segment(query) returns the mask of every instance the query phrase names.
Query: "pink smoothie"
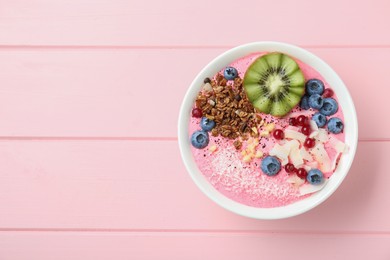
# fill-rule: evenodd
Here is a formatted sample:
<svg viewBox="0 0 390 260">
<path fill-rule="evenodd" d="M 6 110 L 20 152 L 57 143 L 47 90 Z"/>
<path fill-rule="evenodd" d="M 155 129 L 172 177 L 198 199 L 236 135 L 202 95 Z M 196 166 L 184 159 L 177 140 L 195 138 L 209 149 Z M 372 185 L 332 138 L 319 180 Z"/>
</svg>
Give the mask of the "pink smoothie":
<svg viewBox="0 0 390 260">
<path fill-rule="evenodd" d="M 192 153 L 199 169 L 214 187 L 220 192 L 229 198 L 240 203 L 250 206 L 267 208 L 287 205 L 308 197 L 312 194 L 300 195 L 298 187 L 286 181 L 291 176 L 283 168 L 276 176 L 267 176 L 261 171 L 260 166 L 262 158 L 256 158 L 247 163 L 242 161 L 241 151 L 237 151 L 233 145 L 233 141 L 221 136 L 215 137 L 210 135 L 210 144 L 204 149 L 196 149 L 192 147 Z M 316 112 L 310 109 L 306 111 L 296 107 L 289 114 L 282 118 L 277 118 L 270 115 L 260 113 L 263 119 L 267 122 L 275 122 L 276 128 L 283 129 L 288 126 L 288 119 L 292 116 L 296 117 L 301 114 L 310 116 Z M 266 53 L 255 53 L 235 61 L 229 65 L 237 69 L 241 78 L 243 78 L 246 70 L 251 63 L 257 58 Z M 321 80 L 325 83 L 325 88 L 331 88 L 321 75 L 312 68 L 298 60 L 296 60 L 306 79 L 316 78 Z M 280 143 L 271 136 L 268 137 L 259 137 L 260 143 L 257 148 L 263 152 L 265 157 L 276 143 Z M 201 129 L 199 125 L 200 120 L 195 118 L 191 118 L 189 129 L 190 136 L 194 131 Z M 336 153 L 335 149 L 328 144 L 325 144 L 325 148 L 332 162 L 335 159 Z M 339 107 L 338 112 L 330 117 L 338 117 L 344 120 L 341 106 Z M 343 133 L 335 135 L 328 133 L 343 142 L 345 138 Z M 214 145 L 218 148 L 213 153 L 207 148 Z M 325 178 L 330 178 L 333 172 L 324 172 Z"/>
</svg>

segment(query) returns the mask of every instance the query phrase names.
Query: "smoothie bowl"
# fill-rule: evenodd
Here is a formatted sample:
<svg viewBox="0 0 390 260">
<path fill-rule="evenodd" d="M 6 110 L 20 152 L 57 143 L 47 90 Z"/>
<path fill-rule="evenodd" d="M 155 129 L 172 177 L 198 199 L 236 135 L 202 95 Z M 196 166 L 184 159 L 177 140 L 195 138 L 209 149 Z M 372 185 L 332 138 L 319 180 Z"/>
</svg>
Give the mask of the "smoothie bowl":
<svg viewBox="0 0 390 260">
<path fill-rule="evenodd" d="M 259 42 L 239 46 L 224 53 L 209 63 L 196 77 L 185 95 L 180 111 L 178 129 L 178 137 L 181 155 L 188 172 L 199 188 L 211 199 L 221 206 L 240 215 L 261 219 L 275 219 L 291 217 L 307 211 L 318 205 L 329 197 L 339 186 L 349 171 L 357 148 L 358 126 L 355 108 L 347 89 L 336 73 L 322 60 L 304 49 L 284 43 L 272 42 Z"/>
</svg>

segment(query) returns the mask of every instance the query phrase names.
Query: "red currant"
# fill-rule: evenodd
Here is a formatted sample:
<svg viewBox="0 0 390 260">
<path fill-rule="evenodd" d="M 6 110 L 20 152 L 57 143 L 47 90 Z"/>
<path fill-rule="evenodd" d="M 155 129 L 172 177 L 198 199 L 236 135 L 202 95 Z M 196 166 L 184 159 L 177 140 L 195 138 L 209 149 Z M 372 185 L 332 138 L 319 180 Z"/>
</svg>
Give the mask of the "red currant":
<svg viewBox="0 0 390 260">
<path fill-rule="evenodd" d="M 297 119 L 293 117 L 291 118 L 289 118 L 289 124 L 293 126 L 296 126 L 297 124 Z"/>
<path fill-rule="evenodd" d="M 192 116 L 196 118 L 201 118 L 203 114 L 201 109 L 199 108 L 194 108 L 192 111 Z"/>
<path fill-rule="evenodd" d="M 306 138 L 305 143 L 304 141 L 304 146 L 307 148 L 313 148 L 315 145 L 315 140 L 312 138 Z"/>
<path fill-rule="evenodd" d="M 299 168 L 296 173 L 297 176 L 302 179 L 306 179 L 307 175 L 307 171 L 303 168 Z"/>
<path fill-rule="evenodd" d="M 326 98 L 330 97 L 334 95 L 334 91 L 332 89 L 328 88 L 326 89 L 325 89 L 323 93 L 323 97 Z"/>
<path fill-rule="evenodd" d="M 297 117 L 297 125 L 302 126 L 309 125 L 310 123 L 309 119 L 305 116 L 303 115 L 301 115 Z"/>
<path fill-rule="evenodd" d="M 273 133 L 274 138 L 278 140 L 280 140 L 284 139 L 284 132 L 282 130 L 278 129 L 276 129 Z"/>
<path fill-rule="evenodd" d="M 303 127 L 302 125 L 301 131 L 302 133 L 308 136 L 309 134 L 310 136 L 311 130 L 310 126 L 304 125 Z"/>
<path fill-rule="evenodd" d="M 294 165 L 290 163 L 287 163 L 285 166 L 285 171 L 288 173 L 293 173 L 295 169 Z"/>
</svg>

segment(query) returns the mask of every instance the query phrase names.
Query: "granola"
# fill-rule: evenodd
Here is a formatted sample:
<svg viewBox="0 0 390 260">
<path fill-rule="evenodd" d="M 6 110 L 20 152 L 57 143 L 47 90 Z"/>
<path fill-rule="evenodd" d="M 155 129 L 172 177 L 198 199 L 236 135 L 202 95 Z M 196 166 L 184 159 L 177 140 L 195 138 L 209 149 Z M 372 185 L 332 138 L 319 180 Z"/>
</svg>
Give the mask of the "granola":
<svg viewBox="0 0 390 260">
<path fill-rule="evenodd" d="M 215 128 L 210 133 L 215 137 L 220 135 L 230 139 L 236 139 L 240 137 L 244 140 L 248 138 L 248 136 L 257 137 L 258 135 L 257 129 L 262 119 L 248 99 L 242 85 L 242 79 L 239 77 L 235 78 L 232 83 L 228 83 L 222 74 L 218 73 L 214 79 L 208 79 L 206 84 L 210 84 L 212 89 L 210 90 L 209 85 L 200 92 L 195 102 L 197 108 L 201 109 L 204 116 L 211 120 L 214 120 L 216 124 Z M 242 146 L 236 146 L 237 150 Z"/>
</svg>

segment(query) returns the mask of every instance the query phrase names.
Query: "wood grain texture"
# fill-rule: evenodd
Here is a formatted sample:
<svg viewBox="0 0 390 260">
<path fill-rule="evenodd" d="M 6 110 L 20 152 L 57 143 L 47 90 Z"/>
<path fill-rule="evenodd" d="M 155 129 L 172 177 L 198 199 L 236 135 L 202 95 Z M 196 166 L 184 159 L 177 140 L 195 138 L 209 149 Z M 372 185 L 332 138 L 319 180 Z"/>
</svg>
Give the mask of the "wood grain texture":
<svg viewBox="0 0 390 260">
<path fill-rule="evenodd" d="M 314 258 L 318 260 L 339 259 L 350 259 L 363 260 L 367 259 L 388 260 L 390 256 L 390 251 L 388 247 L 390 240 L 390 235 L 341 235 L 327 234 L 323 235 L 309 234 L 267 234 L 201 233 L 108 233 L 97 232 L 89 233 L 79 233 L 15 232 L 1 232 L 0 237 L 0 259 L 26 260 L 35 259 L 93 259 L 98 260 L 119 259 L 135 259 L 139 260 L 158 259 L 162 260 L 179 259 L 197 260 L 206 259 L 220 259 L 222 255 L 224 259 L 242 259 L 253 260 L 266 257 L 276 260 L 295 259 L 309 260 Z M 20 244 L 25 245 L 21 251 Z"/>
<path fill-rule="evenodd" d="M 357 1 L 313 1 L 307 0 L 285 1 L 265 1 L 249 0 L 228 2 L 224 1 L 132 0 L 0 0 L 0 260 L 103 259 L 313 259 L 362 259 L 390 260 L 390 212 L 386 206 L 390 197 L 387 157 L 390 153 L 390 121 L 386 119 L 387 94 L 390 81 L 387 75 L 390 56 L 389 0 Z M 176 138 L 177 118 L 181 101 L 192 80 L 206 63 L 229 48 L 244 43 L 265 40 L 283 41 L 302 46 L 327 61 L 343 79 L 352 95 L 358 112 L 360 140 L 358 151 L 351 171 L 339 189 L 322 205 L 298 217 L 275 221 L 261 221 L 240 217 L 217 206 L 202 194 L 187 174 L 181 161 Z"/>
<path fill-rule="evenodd" d="M 0 82 L 7 82 L 0 87 L 0 136 L 23 136 L 96 137 L 176 137 L 178 112 L 184 95 L 192 80 L 205 64 L 227 49 L 144 49 L 140 50 L 126 49 L 24 49 L 0 49 Z M 383 104 L 387 103 L 388 96 L 378 93 L 385 93 L 390 83 L 390 78 L 377 76 L 387 74 L 387 67 L 373 64 L 385 64 L 390 58 L 390 48 L 371 49 L 367 48 L 310 48 L 310 50 L 328 62 L 340 75 L 349 89 L 356 105 L 360 126 L 359 130 L 361 139 L 390 139 L 390 120 L 383 120 Z M 368 91 L 374 87 L 376 91 Z"/>
<path fill-rule="evenodd" d="M 268 40 L 286 41 L 291 43 L 305 45 L 390 45 L 390 36 L 386 32 L 388 28 L 388 12 L 390 5 L 388 0 L 360 1 L 309 1 L 305 0 L 289 1 L 268 1 L 246 0 L 227 3 L 221 0 L 213 1 L 202 0 L 187 2 L 172 0 L 165 1 L 153 0 L 142 1 L 110 0 L 101 0 L 97 1 L 81 0 L 71 3 L 61 0 L 1 1 L 0 18 L 0 44 L 5 45 L 87 45 L 168 46 L 176 45 L 193 46 L 231 46 L 253 41 Z"/>
<path fill-rule="evenodd" d="M 0 214 L 0 229 L 24 228 L 31 229 L 69 229 L 170 230 L 213 230 L 325 232 L 390 232 L 390 212 L 384 209 L 384 203 L 390 196 L 388 185 L 390 178 L 386 157 L 390 150 L 390 142 L 364 142 L 359 144 L 356 160 L 349 175 L 339 189 L 324 203 L 310 212 L 296 218 L 274 221 L 261 221 L 244 218 L 224 210 L 206 198 L 191 180 L 180 160 L 177 143 L 173 141 L 0 141 L 0 204 L 5 214 Z"/>
</svg>

